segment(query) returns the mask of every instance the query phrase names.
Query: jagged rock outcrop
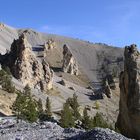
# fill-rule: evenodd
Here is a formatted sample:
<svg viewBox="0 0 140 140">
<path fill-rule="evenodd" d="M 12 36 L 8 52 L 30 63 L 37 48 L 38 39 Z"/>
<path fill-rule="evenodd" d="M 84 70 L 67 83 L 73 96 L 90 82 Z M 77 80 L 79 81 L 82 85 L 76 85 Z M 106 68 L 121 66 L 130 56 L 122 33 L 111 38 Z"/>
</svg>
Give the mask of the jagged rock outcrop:
<svg viewBox="0 0 140 140">
<path fill-rule="evenodd" d="M 112 92 L 112 91 L 109 85 L 107 79 L 105 82 L 105 93 L 108 98 L 111 98 Z"/>
<path fill-rule="evenodd" d="M 70 73 L 72 75 L 78 75 L 78 65 L 72 53 L 67 45 L 65 44 L 63 47 L 63 64 L 62 68 L 63 72 L 68 73 Z"/>
<path fill-rule="evenodd" d="M 114 90 L 116 89 L 115 81 L 112 75 L 110 74 L 106 76 L 106 79 L 110 88 Z"/>
<path fill-rule="evenodd" d="M 137 46 L 133 44 L 133 45 L 125 47 L 124 55 L 125 57 L 124 66 L 124 70 L 120 75 L 120 101 L 119 110 L 119 114 L 116 126 L 120 129 L 121 133 L 129 137 L 140 139 L 140 54 L 137 49 L 136 47 Z"/>
<path fill-rule="evenodd" d="M 56 44 L 54 40 L 50 39 L 44 44 L 44 47 L 46 51 L 48 50 L 52 50 L 51 49 L 55 48 Z"/>
<path fill-rule="evenodd" d="M 27 40 L 24 34 L 23 34 L 18 38 L 20 39 L 14 40 L 14 41 L 11 46 L 11 50 L 10 50 L 9 54 L 6 54 L 7 66 L 9 66 L 11 72 L 15 78 L 20 79 L 23 84 L 24 85 L 28 84 L 31 87 L 39 88 L 40 89 L 44 91 L 45 91 L 52 88 L 52 81 L 53 73 L 51 69 L 49 68 L 49 64 L 43 59 L 38 59 L 32 51 L 32 47 Z"/>
</svg>

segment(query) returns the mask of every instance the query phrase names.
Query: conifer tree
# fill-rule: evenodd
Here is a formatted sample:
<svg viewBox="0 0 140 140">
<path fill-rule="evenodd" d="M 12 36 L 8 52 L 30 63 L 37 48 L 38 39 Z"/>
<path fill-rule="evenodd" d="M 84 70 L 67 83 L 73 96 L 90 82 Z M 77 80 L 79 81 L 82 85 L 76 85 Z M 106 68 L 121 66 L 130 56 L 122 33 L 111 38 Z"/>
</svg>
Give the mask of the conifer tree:
<svg viewBox="0 0 140 140">
<path fill-rule="evenodd" d="M 77 98 L 77 96 L 74 92 L 73 97 L 73 104 L 71 106 L 73 110 L 73 114 L 76 120 L 79 119 L 80 119 L 80 114 L 78 110 L 79 104 Z"/>
<path fill-rule="evenodd" d="M 32 123 L 32 122 L 36 122 L 38 118 L 37 105 L 35 100 L 33 99 L 32 99 L 31 95 L 27 101 L 24 113 L 25 120 L 26 120 Z"/>
<path fill-rule="evenodd" d="M 32 98 L 31 93 L 31 91 L 29 87 L 27 86 L 23 89 L 25 89 L 23 93 L 19 92 L 17 93 L 17 97 L 14 103 L 13 102 L 12 110 L 13 108 L 13 112 L 17 117 L 17 119 L 22 119 L 26 120 L 30 122 L 35 122 L 37 119 L 38 118 L 37 105 L 36 101 Z"/>
<path fill-rule="evenodd" d="M 65 128 L 73 127 L 74 125 L 74 120 L 71 109 L 70 110 L 70 106 L 68 102 L 67 102 L 63 105 L 63 109 L 61 113 L 60 125 Z"/>
<path fill-rule="evenodd" d="M 37 103 L 38 103 L 38 109 L 39 113 L 43 113 L 43 109 L 42 100 L 40 98 Z"/>
<path fill-rule="evenodd" d="M 97 112 L 93 119 L 93 121 L 94 127 L 98 127 L 107 128 L 109 127 L 109 124 L 106 122 L 102 116 L 103 115 Z"/>
<path fill-rule="evenodd" d="M 43 109 L 42 100 L 40 98 L 37 103 L 38 109 L 38 116 L 41 122 L 42 121 L 45 119 L 45 114 Z"/>
<path fill-rule="evenodd" d="M 17 91 L 17 97 L 15 101 L 12 106 L 13 113 L 17 116 L 17 122 L 18 122 L 20 118 L 22 121 L 23 117 L 24 111 L 26 103 L 26 101 L 25 96 L 20 92 L 22 91 Z"/>
<path fill-rule="evenodd" d="M 47 120 L 50 120 L 52 117 L 51 107 L 51 103 L 49 97 L 47 97 L 46 102 L 45 115 L 46 113 Z"/>
<path fill-rule="evenodd" d="M 76 120 L 81 119 L 81 116 L 78 110 L 79 104 L 77 99 L 77 95 L 74 93 L 72 98 L 68 98 L 66 102 L 68 102 L 70 105 L 73 111 L 73 115 L 75 119 Z"/>
<path fill-rule="evenodd" d="M 87 108 L 85 107 L 83 112 L 83 116 L 82 123 L 84 129 L 90 129 L 92 124 L 91 125 L 91 120 L 89 116 L 88 115 Z"/>
</svg>

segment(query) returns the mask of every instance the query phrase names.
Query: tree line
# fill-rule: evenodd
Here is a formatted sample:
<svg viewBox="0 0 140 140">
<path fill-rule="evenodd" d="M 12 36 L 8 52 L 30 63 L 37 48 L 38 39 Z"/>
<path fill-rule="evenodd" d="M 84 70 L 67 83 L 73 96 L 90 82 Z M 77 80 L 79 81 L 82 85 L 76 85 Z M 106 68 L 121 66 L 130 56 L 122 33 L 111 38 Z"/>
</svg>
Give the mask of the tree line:
<svg viewBox="0 0 140 140">
<path fill-rule="evenodd" d="M 17 93 L 17 97 L 12 107 L 13 111 L 13 113 L 17 116 L 17 120 L 25 120 L 31 122 L 36 122 L 37 120 L 42 121 L 53 121 L 51 106 L 51 103 L 49 97 L 47 97 L 45 107 L 45 109 L 43 109 L 43 106 L 42 101 L 40 98 L 37 102 L 31 95 L 31 90 L 28 85 L 24 88 L 24 90 L 23 92 L 19 91 Z M 102 114 L 98 113 L 92 118 L 88 115 L 88 111 L 86 107 L 85 106 L 83 113 L 83 117 L 79 112 L 79 105 L 76 93 L 75 95 L 74 93 L 72 98 L 68 98 L 64 104 L 63 103 L 63 108 L 61 112 L 61 118 L 59 121 L 60 126 L 64 128 L 77 127 L 78 127 L 78 125 L 82 128 L 89 130 L 95 127 L 109 128 L 113 129 L 111 125 L 106 122 L 102 116 Z M 76 121 L 82 122 L 78 124 L 77 124 Z"/>
</svg>

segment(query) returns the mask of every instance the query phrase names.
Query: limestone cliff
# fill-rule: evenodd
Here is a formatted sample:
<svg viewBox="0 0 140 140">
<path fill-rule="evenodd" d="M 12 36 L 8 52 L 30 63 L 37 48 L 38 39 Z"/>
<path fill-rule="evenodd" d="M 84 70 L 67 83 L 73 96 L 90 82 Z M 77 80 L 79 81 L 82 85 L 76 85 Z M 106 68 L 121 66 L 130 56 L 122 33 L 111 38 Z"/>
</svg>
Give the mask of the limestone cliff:
<svg viewBox="0 0 140 140">
<path fill-rule="evenodd" d="M 36 57 L 34 53 L 32 51 L 32 47 L 28 42 L 24 34 L 23 34 L 18 38 L 20 39 L 14 40 L 14 41 L 11 46 L 11 50 L 10 50 L 9 54 L 6 54 L 7 60 L 9 62 L 6 62 L 10 69 L 14 77 L 20 80 L 23 84 L 24 85 L 28 84 L 29 86 L 34 88 L 38 88 L 44 91 L 45 91 L 52 88 L 52 83 L 53 73 L 48 64 L 44 59 L 40 59 Z"/>
<path fill-rule="evenodd" d="M 125 48 L 124 57 L 125 55 L 124 70 L 120 75 L 120 101 L 119 110 L 119 114 L 117 122 L 117 126 L 123 134 L 129 137 L 134 137 L 132 138 L 140 139 L 140 54 L 137 49 L 135 44 L 134 46 L 134 44 L 130 46 L 126 46 Z"/>
<path fill-rule="evenodd" d="M 63 64 L 62 68 L 63 72 L 70 73 L 72 75 L 78 75 L 78 65 L 75 59 L 68 46 L 66 45 L 64 45 L 63 48 Z"/>
</svg>

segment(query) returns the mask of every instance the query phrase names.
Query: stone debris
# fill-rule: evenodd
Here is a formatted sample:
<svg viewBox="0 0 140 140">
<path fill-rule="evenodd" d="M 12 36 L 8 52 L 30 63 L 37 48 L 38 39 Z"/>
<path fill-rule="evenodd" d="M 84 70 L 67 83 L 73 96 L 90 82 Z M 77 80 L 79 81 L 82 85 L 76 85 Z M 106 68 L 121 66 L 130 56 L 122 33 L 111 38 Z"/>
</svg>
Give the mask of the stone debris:
<svg viewBox="0 0 140 140">
<path fill-rule="evenodd" d="M 106 129 L 100 128 L 96 128 L 88 132 L 83 133 L 83 134 L 72 137 L 67 140 L 130 140 L 130 139 L 123 136 L 124 135 L 119 134 L 114 131 L 107 128 Z"/>
<path fill-rule="evenodd" d="M 82 129 L 68 128 L 65 129 L 61 127 L 56 123 L 50 122 L 34 123 L 30 124 L 23 121 L 17 124 L 14 120 L 13 122 L 5 122 L 3 125 L 1 122 L 0 129 L 0 140 L 40 140 L 60 140 L 64 139 L 71 140 L 109 140 L 129 140 L 129 139 L 109 129 L 97 128 L 94 129 L 88 132 L 84 132 L 86 131 Z"/>
</svg>

